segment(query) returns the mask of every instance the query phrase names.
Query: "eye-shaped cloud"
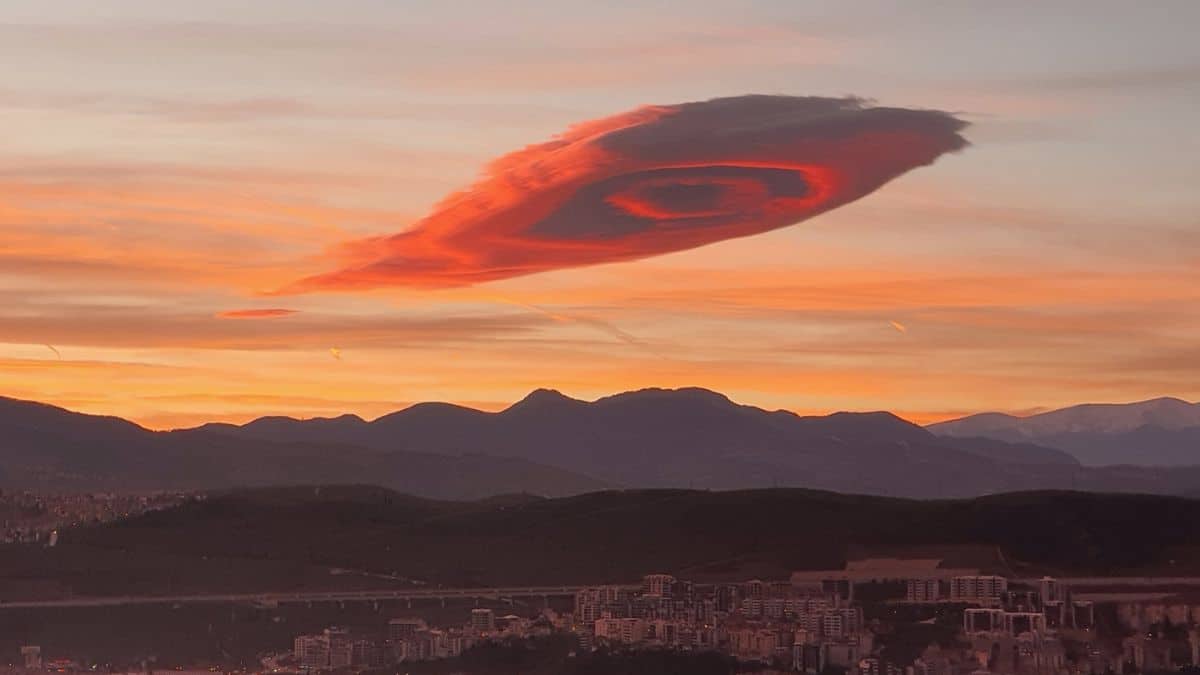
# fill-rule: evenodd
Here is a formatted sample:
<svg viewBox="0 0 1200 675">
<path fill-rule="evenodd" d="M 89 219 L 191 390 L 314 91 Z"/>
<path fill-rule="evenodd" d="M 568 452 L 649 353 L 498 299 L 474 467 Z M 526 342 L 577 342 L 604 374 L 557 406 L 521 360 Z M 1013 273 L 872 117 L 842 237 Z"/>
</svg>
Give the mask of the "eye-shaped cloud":
<svg viewBox="0 0 1200 675">
<path fill-rule="evenodd" d="M 764 232 L 799 222 L 867 195 L 895 177 L 967 145 L 959 133 L 966 123 L 942 111 L 870 107 L 864 100 L 753 95 L 666 106 L 651 106 L 574 126 L 555 139 L 495 159 L 480 182 L 443 200 L 432 213 L 402 233 L 352 242 L 342 247 L 342 268 L 298 282 L 284 292 L 389 286 L 460 286 L 562 268 L 638 259 Z"/>
</svg>

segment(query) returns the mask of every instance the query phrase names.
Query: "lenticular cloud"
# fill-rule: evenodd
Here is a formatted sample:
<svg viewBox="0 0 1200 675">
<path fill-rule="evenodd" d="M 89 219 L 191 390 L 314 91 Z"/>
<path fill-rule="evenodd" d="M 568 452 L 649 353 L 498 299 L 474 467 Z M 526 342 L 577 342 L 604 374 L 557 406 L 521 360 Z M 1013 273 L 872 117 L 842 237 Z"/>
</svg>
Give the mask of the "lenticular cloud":
<svg viewBox="0 0 1200 675">
<path fill-rule="evenodd" d="M 354 289 L 387 286 L 459 286 L 564 268 L 643 258 L 764 232 L 790 225 L 863 197 L 897 176 L 967 145 L 959 133 L 966 124 L 944 111 L 871 107 L 860 99 L 770 96 L 744 96 L 676 105 L 652 106 L 576 125 L 553 140 L 510 153 L 492 162 L 481 181 L 445 199 L 426 217 L 401 233 L 352 242 L 343 247 L 341 269 L 300 281 L 288 290 Z"/>
</svg>

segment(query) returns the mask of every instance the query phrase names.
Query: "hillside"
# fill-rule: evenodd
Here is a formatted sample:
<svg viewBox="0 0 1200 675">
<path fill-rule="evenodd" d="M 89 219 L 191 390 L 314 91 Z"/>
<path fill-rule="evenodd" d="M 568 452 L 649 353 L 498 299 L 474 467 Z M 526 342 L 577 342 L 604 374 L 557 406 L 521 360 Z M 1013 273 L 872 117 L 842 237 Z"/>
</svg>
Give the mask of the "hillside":
<svg viewBox="0 0 1200 675">
<path fill-rule="evenodd" d="M 68 531 L 57 549 L 24 549 L 21 554 L 0 556 L 0 577 L 58 583 L 59 592 L 127 592 L 133 583 L 139 592 L 244 588 L 258 584 L 276 588 L 310 587 L 324 582 L 312 571 L 334 567 L 382 572 L 444 585 L 491 585 L 628 581 L 653 570 L 699 579 L 785 576 L 792 570 L 840 567 L 851 550 L 926 547 L 974 547 L 998 552 L 1009 568 L 1022 573 L 1141 573 L 1168 569 L 1177 574 L 1200 572 L 1200 501 L 1168 497 L 1049 492 L 1000 495 L 967 500 L 919 501 L 786 489 L 721 492 L 674 490 L 607 491 L 557 499 L 515 498 L 477 502 L 429 501 L 376 488 L 324 487 L 240 491 L 118 523 Z"/>
<path fill-rule="evenodd" d="M 1188 466 L 1200 464 L 1200 405 L 1173 398 L 1160 398 L 1128 404 L 1085 404 L 1021 418 L 1001 413 L 985 413 L 930 425 L 929 430 L 943 437 L 958 439 L 974 437 L 1010 443 L 1032 443 L 1065 451 L 1087 466 L 1130 464 L 1150 466 Z"/>
</svg>

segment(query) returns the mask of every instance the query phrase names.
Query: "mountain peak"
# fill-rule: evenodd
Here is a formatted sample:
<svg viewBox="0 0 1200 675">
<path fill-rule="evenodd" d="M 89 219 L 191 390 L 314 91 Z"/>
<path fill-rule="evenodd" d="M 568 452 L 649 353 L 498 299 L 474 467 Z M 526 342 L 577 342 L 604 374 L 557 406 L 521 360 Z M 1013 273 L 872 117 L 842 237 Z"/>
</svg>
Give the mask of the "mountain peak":
<svg viewBox="0 0 1200 675">
<path fill-rule="evenodd" d="M 523 400 L 531 401 L 536 400 L 574 400 L 555 389 L 549 388 L 538 388 L 531 391 Z"/>
<path fill-rule="evenodd" d="M 568 405 L 573 406 L 584 402 L 579 400 L 569 397 L 554 389 L 544 388 L 537 388 L 520 400 L 507 408 L 505 412 L 517 410 L 534 410 L 555 409 Z"/>
<path fill-rule="evenodd" d="M 921 427 L 890 412 L 884 411 L 852 412 L 843 411 L 826 416 L 803 418 L 801 420 L 812 420 L 826 428 L 835 430 L 850 437 L 867 438 L 893 438 L 903 440 L 915 440 L 929 437 L 930 433 Z"/>
<path fill-rule="evenodd" d="M 1132 403 L 1095 403 L 1083 404 L 1022 417 L 1018 417 L 999 413 L 983 413 L 930 425 L 930 429 L 944 435 L 987 435 L 1000 432 L 1018 433 L 1031 438 L 1058 433 L 1099 432 L 1118 433 L 1149 425 L 1172 429 L 1200 426 L 1200 406 L 1175 397 L 1161 397 Z"/>
<path fill-rule="evenodd" d="M 1197 464 L 1200 460 L 1196 452 L 1196 438 L 1200 437 L 1200 406 L 1172 396 L 1121 404 L 1107 403 L 1083 404 L 1023 417 L 1017 417 L 995 413 L 985 413 L 931 425 L 929 430 L 944 437 L 983 437 L 1009 442 L 1030 442 L 1059 449 L 1073 454 L 1085 464 L 1102 465 L 1111 464 L 1184 465 Z"/>
<path fill-rule="evenodd" d="M 673 389 L 652 387 L 621 393 L 599 399 L 595 403 L 623 401 L 628 402 L 639 402 L 655 400 L 667 400 L 712 403 L 723 405 L 734 405 L 732 401 L 724 394 L 700 387 L 685 387 Z"/>
<path fill-rule="evenodd" d="M 1130 405 L 1153 409 L 1191 409 L 1200 406 L 1200 404 L 1190 402 L 1180 398 L 1174 397 L 1164 396 L 1136 403 Z"/>
<path fill-rule="evenodd" d="M 90 414 L 73 411 L 51 404 L 0 396 L 0 423 L 10 423 L 36 427 L 43 427 L 63 432 L 76 429 L 87 430 L 102 427 L 106 427 L 128 433 L 142 433 L 148 431 L 139 425 L 115 416 Z"/>
</svg>

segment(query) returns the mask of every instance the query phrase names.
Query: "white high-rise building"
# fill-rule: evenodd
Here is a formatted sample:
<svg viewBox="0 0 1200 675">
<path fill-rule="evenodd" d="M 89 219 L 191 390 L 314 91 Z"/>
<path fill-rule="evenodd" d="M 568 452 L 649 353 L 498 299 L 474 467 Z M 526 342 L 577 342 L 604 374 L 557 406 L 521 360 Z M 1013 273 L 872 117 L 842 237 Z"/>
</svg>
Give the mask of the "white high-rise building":
<svg viewBox="0 0 1200 675">
<path fill-rule="evenodd" d="M 496 632 L 496 613 L 490 609 L 480 607 L 470 610 L 470 628 L 476 633 L 483 634 Z"/>
<path fill-rule="evenodd" d="M 427 630 L 428 626 L 423 619 L 412 617 L 414 618 L 396 618 L 389 620 L 387 637 L 389 641 L 398 642 L 411 638 L 416 634 L 421 631 Z"/>
<path fill-rule="evenodd" d="M 321 670 L 329 667 L 329 648 L 327 640 L 321 635 L 299 635 L 294 640 L 294 656 L 302 670 Z"/>
<path fill-rule="evenodd" d="M 926 579 L 908 579 L 906 585 L 906 600 L 911 603 L 931 603 L 941 601 L 941 580 L 934 578 L 928 578 Z"/>
<path fill-rule="evenodd" d="M 676 578 L 668 574 L 654 574 L 643 577 L 643 595 L 653 597 L 671 598 L 673 587 L 676 582 Z"/>
<path fill-rule="evenodd" d="M 471 629 L 478 634 L 486 634 L 494 632 L 496 628 L 495 615 L 494 611 L 489 608 L 474 608 L 471 613 Z"/>
<path fill-rule="evenodd" d="M 348 630 L 341 628 L 330 628 L 325 630 L 323 634 L 328 643 L 329 659 L 329 667 L 333 669 L 350 667 L 353 663 L 353 642 Z"/>
<path fill-rule="evenodd" d="M 997 605 L 1008 587 L 1007 579 L 1001 576 L 989 575 L 972 575 L 970 576 L 956 576 L 951 579 L 951 589 L 950 596 L 952 601 L 975 603 L 989 605 Z"/>
<path fill-rule="evenodd" d="M 293 642 L 293 653 L 301 668 L 305 670 L 322 670 L 349 667 L 354 664 L 354 645 L 348 630 L 339 628 L 324 629 L 322 634 L 297 636 Z"/>
<path fill-rule="evenodd" d="M 43 664 L 40 646 L 34 645 L 27 645 L 20 648 L 24 668 L 30 670 L 40 670 Z"/>
<path fill-rule="evenodd" d="M 1066 600 L 1059 583 L 1056 579 L 1047 576 L 1040 579 L 1040 599 L 1043 605 L 1050 602 L 1061 601 Z"/>
</svg>

